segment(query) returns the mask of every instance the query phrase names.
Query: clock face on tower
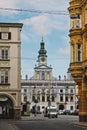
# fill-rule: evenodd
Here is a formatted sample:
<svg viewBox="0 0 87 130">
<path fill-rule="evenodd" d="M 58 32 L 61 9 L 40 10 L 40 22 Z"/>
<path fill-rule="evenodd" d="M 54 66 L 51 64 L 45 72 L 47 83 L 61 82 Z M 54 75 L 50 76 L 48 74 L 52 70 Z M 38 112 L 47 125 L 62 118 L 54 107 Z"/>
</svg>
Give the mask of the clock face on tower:
<svg viewBox="0 0 87 130">
<path fill-rule="evenodd" d="M 45 61 L 45 57 L 42 57 L 41 60 L 43 63 Z"/>
</svg>

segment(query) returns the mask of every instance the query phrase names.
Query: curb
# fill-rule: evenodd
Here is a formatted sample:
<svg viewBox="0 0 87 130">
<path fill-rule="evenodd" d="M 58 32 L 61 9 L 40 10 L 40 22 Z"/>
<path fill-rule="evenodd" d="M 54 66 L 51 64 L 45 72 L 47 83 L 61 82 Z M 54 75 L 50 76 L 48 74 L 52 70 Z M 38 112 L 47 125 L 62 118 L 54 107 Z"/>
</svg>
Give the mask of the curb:
<svg viewBox="0 0 87 130">
<path fill-rule="evenodd" d="M 87 127 L 87 122 L 76 122 L 78 123 L 74 122 L 73 124 L 79 126 Z"/>
</svg>

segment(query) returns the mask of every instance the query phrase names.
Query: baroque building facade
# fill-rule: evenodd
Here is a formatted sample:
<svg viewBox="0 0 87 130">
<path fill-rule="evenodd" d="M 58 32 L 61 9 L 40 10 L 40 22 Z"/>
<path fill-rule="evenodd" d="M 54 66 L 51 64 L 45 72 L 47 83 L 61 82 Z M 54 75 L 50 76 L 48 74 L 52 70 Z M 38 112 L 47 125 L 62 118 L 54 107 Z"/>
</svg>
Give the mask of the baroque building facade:
<svg viewBox="0 0 87 130">
<path fill-rule="evenodd" d="M 70 0 L 69 12 L 70 14 L 70 32 L 69 30 L 70 41 L 71 55 L 70 53 L 71 58 L 70 65 L 70 72 L 75 82 L 77 83 L 79 91 L 79 95 L 78 97 L 80 105 L 79 116 L 79 121 L 82 122 L 87 122 L 87 0 Z"/>
<path fill-rule="evenodd" d="M 20 51 L 21 41 L 20 34 L 23 24 L 19 23 L 0 23 L 0 118 L 4 118 L 19 119 L 21 118 L 21 81 L 21 68 L 20 55 L 21 57 Z"/>
<path fill-rule="evenodd" d="M 59 110 L 69 110 L 74 111 L 76 109 L 77 105 L 75 101 L 76 99 L 75 83 L 69 75 L 69 72 L 67 75 L 68 78 L 67 79 L 65 75 L 63 80 L 62 80 L 60 75 L 58 79 L 52 75 L 52 67 L 47 65 L 47 51 L 45 49 L 45 44 L 43 40 L 43 38 L 40 44 L 40 50 L 38 52 L 38 65 L 35 65 L 34 70 L 34 74 L 29 80 L 26 74 L 26 78 L 21 80 L 21 95 L 22 109 L 23 114 L 28 114 L 26 113 L 32 110 L 34 112 L 36 109 L 38 113 L 39 112 L 43 112 L 46 107 L 50 105 L 55 106 Z M 37 108 L 36 106 L 37 104 Z"/>
</svg>

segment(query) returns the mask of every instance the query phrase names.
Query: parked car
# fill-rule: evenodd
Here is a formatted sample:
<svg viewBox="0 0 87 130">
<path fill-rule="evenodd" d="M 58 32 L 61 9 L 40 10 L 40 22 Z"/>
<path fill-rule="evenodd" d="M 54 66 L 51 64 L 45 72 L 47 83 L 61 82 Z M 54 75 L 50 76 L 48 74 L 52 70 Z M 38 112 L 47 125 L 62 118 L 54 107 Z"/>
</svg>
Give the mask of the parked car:
<svg viewBox="0 0 87 130">
<path fill-rule="evenodd" d="M 58 113 L 59 115 L 63 115 L 64 111 L 63 110 L 59 110 Z"/>
<path fill-rule="evenodd" d="M 54 118 L 52 117 L 56 118 L 55 117 L 57 118 L 58 114 L 58 112 L 55 106 L 49 106 L 51 107 L 46 107 L 44 113 L 44 117 Z"/>
<path fill-rule="evenodd" d="M 66 110 L 62 113 L 65 115 L 70 115 L 71 114 L 70 110 Z"/>
</svg>

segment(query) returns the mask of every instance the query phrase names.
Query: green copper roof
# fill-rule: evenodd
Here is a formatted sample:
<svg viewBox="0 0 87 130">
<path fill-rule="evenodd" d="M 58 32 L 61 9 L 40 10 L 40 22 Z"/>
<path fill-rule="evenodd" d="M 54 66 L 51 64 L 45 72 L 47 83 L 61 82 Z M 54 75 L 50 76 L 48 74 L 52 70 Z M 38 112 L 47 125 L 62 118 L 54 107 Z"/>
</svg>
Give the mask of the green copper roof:
<svg viewBox="0 0 87 130">
<path fill-rule="evenodd" d="M 46 56 L 47 50 L 46 52 L 44 45 L 45 47 L 45 44 L 43 40 L 43 38 L 40 44 L 40 50 L 38 51 L 39 55 L 39 57 L 43 56 L 48 57 Z"/>
</svg>

